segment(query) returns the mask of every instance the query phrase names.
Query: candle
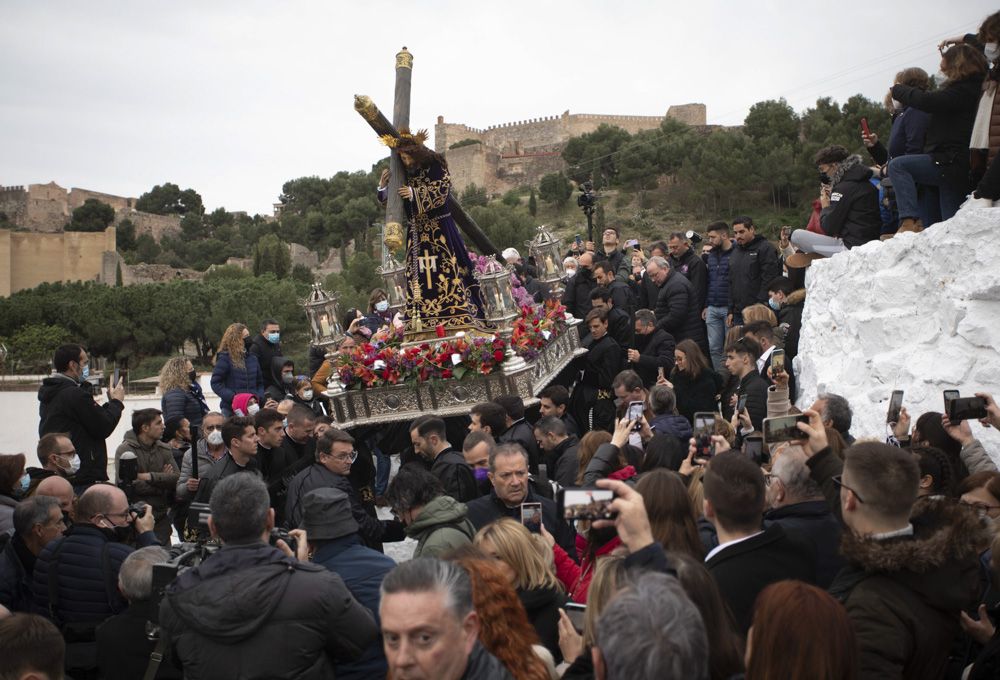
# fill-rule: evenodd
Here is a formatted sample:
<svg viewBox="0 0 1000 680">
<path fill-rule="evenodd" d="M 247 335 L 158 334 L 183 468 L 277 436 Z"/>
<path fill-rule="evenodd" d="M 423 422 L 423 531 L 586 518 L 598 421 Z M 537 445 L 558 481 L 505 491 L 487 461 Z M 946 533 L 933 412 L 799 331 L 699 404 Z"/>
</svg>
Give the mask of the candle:
<svg viewBox="0 0 1000 680">
<path fill-rule="evenodd" d="M 322 333 L 325 337 L 331 335 L 331 329 L 326 314 L 319 317 L 319 318 Z"/>
<path fill-rule="evenodd" d="M 397 284 L 395 287 L 395 291 L 398 301 L 404 302 L 406 298 L 402 287 Z"/>
</svg>

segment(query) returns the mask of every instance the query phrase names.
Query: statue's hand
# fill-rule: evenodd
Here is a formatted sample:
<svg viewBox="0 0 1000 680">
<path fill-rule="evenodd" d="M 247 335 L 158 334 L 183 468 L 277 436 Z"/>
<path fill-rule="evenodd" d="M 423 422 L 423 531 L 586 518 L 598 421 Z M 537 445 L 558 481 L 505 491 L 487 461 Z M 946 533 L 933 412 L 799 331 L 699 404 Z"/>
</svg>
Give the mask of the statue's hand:
<svg viewBox="0 0 1000 680">
<path fill-rule="evenodd" d="M 403 186 L 398 190 L 399 196 L 405 199 L 411 199 L 413 196 L 413 191 L 411 187 L 407 186 Z"/>
<path fill-rule="evenodd" d="M 387 168 L 382 171 L 379 182 L 379 187 L 387 187 L 391 174 L 390 170 Z"/>
</svg>

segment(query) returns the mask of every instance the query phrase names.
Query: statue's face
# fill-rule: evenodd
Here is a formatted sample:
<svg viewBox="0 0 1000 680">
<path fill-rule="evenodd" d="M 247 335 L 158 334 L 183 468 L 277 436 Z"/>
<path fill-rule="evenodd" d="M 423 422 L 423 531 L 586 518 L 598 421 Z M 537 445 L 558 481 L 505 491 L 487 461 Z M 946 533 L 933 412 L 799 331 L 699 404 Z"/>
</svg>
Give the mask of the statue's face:
<svg viewBox="0 0 1000 680">
<path fill-rule="evenodd" d="M 415 167 L 415 162 L 412 156 L 408 152 L 404 151 L 400 151 L 399 154 L 400 159 L 403 163 L 405 168 L 409 171 Z"/>
</svg>

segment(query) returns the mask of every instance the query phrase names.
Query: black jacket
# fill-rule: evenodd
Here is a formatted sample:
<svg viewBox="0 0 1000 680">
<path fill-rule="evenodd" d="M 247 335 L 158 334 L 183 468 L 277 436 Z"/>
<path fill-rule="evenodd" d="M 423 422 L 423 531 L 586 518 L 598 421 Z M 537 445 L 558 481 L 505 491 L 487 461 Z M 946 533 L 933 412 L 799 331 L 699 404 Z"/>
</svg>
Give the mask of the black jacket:
<svg viewBox="0 0 1000 680">
<path fill-rule="evenodd" d="M 580 266 L 575 274 L 568 282 L 562 297 L 562 303 L 570 314 L 579 319 L 583 320 L 592 307 L 590 297 L 591 292 L 596 288 L 596 283 L 590 270 Z"/>
<path fill-rule="evenodd" d="M 13 612 L 32 612 L 32 605 L 31 580 L 36 558 L 28 549 L 19 535 L 4 534 L 0 534 L 0 604 Z"/>
<path fill-rule="evenodd" d="M 527 453 L 529 458 L 529 470 L 533 473 L 537 473 L 537 467 L 541 457 L 532 427 L 523 417 L 514 423 L 497 437 L 498 443 L 516 443 L 521 445 Z"/>
<path fill-rule="evenodd" d="M 110 400 L 103 405 L 98 405 L 92 396 L 74 380 L 61 374 L 53 374 L 43 380 L 38 393 L 39 407 L 39 436 L 49 433 L 68 433 L 80 459 L 81 467 L 74 477 L 74 484 L 87 484 L 107 480 L 107 450 L 105 441 L 116 429 L 125 405 L 118 400 Z"/>
<path fill-rule="evenodd" d="M 620 346 L 623 350 L 631 346 L 633 342 L 634 330 L 634 324 L 631 316 L 621 308 L 615 306 L 610 309 L 608 316 L 608 333 Z"/>
<path fill-rule="evenodd" d="M 515 680 L 507 668 L 495 657 L 486 650 L 477 640 L 468 658 L 465 671 L 460 680 Z"/>
<path fill-rule="evenodd" d="M 167 588 L 160 609 L 160 625 L 169 635 L 187 679 L 240 680 L 289 678 L 325 680 L 334 678 L 334 663 L 357 658 L 377 637 L 377 628 L 371 613 L 353 598 L 341 578 L 321 565 L 300 562 L 261 542 L 248 545 L 225 546 L 198 566 L 185 571 Z"/>
<path fill-rule="evenodd" d="M 450 446 L 437 455 L 431 467 L 431 473 L 441 481 L 445 494 L 460 502 L 466 503 L 480 496 L 472 467 L 465 460 L 464 455 Z"/>
<path fill-rule="evenodd" d="M 246 466 L 240 466 L 228 451 L 210 467 L 206 470 L 199 468 L 199 485 L 193 502 L 205 503 L 209 502 L 214 488 L 221 480 L 233 474 L 244 472 L 258 472 L 257 461 L 253 458 L 249 460 Z"/>
<path fill-rule="evenodd" d="M 762 431 L 762 422 L 767 416 L 767 393 L 768 383 L 759 375 L 755 365 L 752 370 L 741 379 L 737 393 L 739 396 L 747 395 L 746 408 L 755 431 Z"/>
<path fill-rule="evenodd" d="M 741 314 L 744 308 L 757 303 L 767 304 L 768 298 L 767 285 L 782 275 L 782 268 L 777 252 L 771 243 L 762 236 L 758 235 L 744 247 L 736 242 L 729 260 L 730 294 L 730 313 Z"/>
<path fill-rule="evenodd" d="M 540 502 L 542 506 L 542 521 L 546 529 L 554 537 L 556 542 L 573 558 L 576 554 L 575 531 L 558 515 L 556 503 L 535 493 L 530 487 L 523 502 L 527 503 Z M 504 516 L 520 522 L 520 505 L 509 509 L 496 495 L 495 490 L 491 490 L 490 494 L 467 503 L 467 518 L 477 530 Z"/>
<path fill-rule="evenodd" d="M 564 487 L 571 487 L 576 486 L 576 478 L 579 471 L 579 459 L 578 455 L 579 441 L 576 436 L 570 435 L 551 451 L 544 453 L 544 461 L 547 467 L 549 478 L 557 482 Z"/>
<path fill-rule="evenodd" d="M 706 567 L 717 583 L 724 601 L 728 604 L 734 616 L 740 634 L 745 636 L 752 622 L 753 607 L 758 594 L 767 586 L 780 580 L 793 579 L 815 584 L 815 561 L 808 548 L 792 540 L 780 525 L 775 524 L 767 528 L 764 532 L 735 544 L 723 548 L 706 561 Z"/>
<path fill-rule="evenodd" d="M 634 335 L 633 348 L 639 351 L 639 361 L 630 364 L 643 381 L 644 386 L 648 389 L 655 385 L 658 378 L 658 370 L 662 367 L 664 376 L 669 376 L 674 366 L 674 352 L 676 345 L 674 338 L 671 334 L 661 329 L 655 329 L 650 335 Z"/>
<path fill-rule="evenodd" d="M 700 344 L 706 341 L 705 327 L 701 317 L 700 303 L 689 280 L 677 271 L 671 270 L 669 276 L 660 288 L 655 309 L 657 327 L 671 334 L 677 342 L 688 338 Z"/>
<path fill-rule="evenodd" d="M 969 185 L 969 144 L 982 91 L 982 77 L 975 76 L 959 81 L 953 82 L 938 90 L 932 92 L 905 85 L 895 85 L 892 89 L 892 96 L 903 104 L 931 114 L 926 133 L 924 152 L 931 155 L 936 163 L 941 166 L 944 176 L 952 187 L 965 193 Z"/>
<path fill-rule="evenodd" d="M 151 603 L 147 601 L 131 602 L 125 611 L 110 618 L 98 627 L 96 633 L 98 666 L 102 680 L 134 680 L 143 678 L 150 661 L 150 655 L 156 647 L 156 642 L 150 640 L 146 633 L 146 625 L 151 615 Z M 155 677 L 159 680 L 179 680 L 183 677 L 179 667 L 174 665 L 174 659 L 166 659 L 160 664 Z"/>
<path fill-rule="evenodd" d="M 637 302 L 636 300 L 637 309 L 647 309 L 654 312 L 659 294 L 659 288 L 647 273 L 643 272 L 641 278 L 637 284 Z"/>
<path fill-rule="evenodd" d="M 50 617 L 50 603 L 58 621 L 69 624 L 98 624 L 111 616 L 124 610 L 126 603 L 117 588 L 118 573 L 125 558 L 133 552 L 133 548 L 116 540 L 111 531 L 89 524 L 74 524 L 64 535 L 50 542 L 39 555 L 36 561 L 32 579 L 32 591 L 36 613 Z M 139 547 L 158 544 L 153 531 L 140 534 L 137 540 Z M 49 574 L 55 568 L 55 591 L 57 602 L 51 604 Z M 58 548 L 58 555 L 52 563 Z"/>
<path fill-rule="evenodd" d="M 557 665 L 562 661 L 562 654 L 558 644 L 559 640 L 558 624 L 560 619 L 559 610 L 567 603 L 568 597 L 564 591 L 553 587 L 528 590 L 518 589 L 517 593 L 519 598 L 524 606 L 528 619 L 538 634 L 541 644 L 551 652 Z"/>
<path fill-rule="evenodd" d="M 271 370 L 273 359 L 282 355 L 280 342 L 276 344 L 272 344 L 258 332 L 252 339 L 248 352 L 257 357 L 263 378 L 263 382 L 265 389 L 275 385 L 281 388 L 280 381 L 277 384 Z"/>
<path fill-rule="evenodd" d="M 694 412 L 716 412 L 718 408 L 718 396 L 722 387 L 722 379 L 717 373 L 709 367 L 702 371 L 696 379 L 692 379 L 687 374 L 675 369 L 668 379 L 674 386 L 678 413 L 693 422 Z"/>
<path fill-rule="evenodd" d="M 786 362 L 791 360 L 798 354 L 798 346 L 802 323 L 802 317 L 806 293 L 805 289 L 799 289 L 792 292 L 787 298 L 778 313 L 779 323 L 788 325 L 785 335 L 785 342 L 784 347 L 786 354 Z"/>
<path fill-rule="evenodd" d="M 671 269 L 684 275 L 692 285 L 699 312 L 706 307 L 706 301 L 708 290 L 708 270 L 705 261 L 695 253 L 689 246 L 685 253 L 680 258 L 676 258 L 671 255 L 668 259 Z"/>
<path fill-rule="evenodd" d="M 801 544 L 812 546 L 816 558 L 816 585 L 824 589 L 828 588 L 843 565 L 843 560 L 839 553 L 841 526 L 824 499 L 791 504 L 767 511 L 764 516 L 764 525 L 780 524 L 788 534 L 798 539 Z"/>
<path fill-rule="evenodd" d="M 854 155 L 845 160 L 835 176 L 830 198 L 830 205 L 822 210 L 820 216 L 820 223 L 823 230 L 827 235 L 840 238 L 849 249 L 879 238 L 881 227 L 881 217 L 878 199 L 878 191 L 869 181 L 872 175 L 871 170 L 862 164 L 859 156 Z"/>
</svg>

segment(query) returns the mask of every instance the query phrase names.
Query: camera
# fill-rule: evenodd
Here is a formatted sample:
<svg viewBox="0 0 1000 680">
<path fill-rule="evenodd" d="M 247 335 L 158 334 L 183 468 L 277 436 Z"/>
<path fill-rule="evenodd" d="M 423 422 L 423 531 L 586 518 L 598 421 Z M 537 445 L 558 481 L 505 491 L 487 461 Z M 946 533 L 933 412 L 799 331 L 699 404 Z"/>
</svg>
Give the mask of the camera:
<svg viewBox="0 0 1000 680">
<path fill-rule="evenodd" d="M 296 554 L 298 545 L 296 539 L 290 536 L 288 530 L 281 528 L 275 528 L 270 531 L 269 545 L 276 547 L 278 540 L 283 540 L 291 550 L 293 554 Z"/>
<path fill-rule="evenodd" d="M 143 501 L 137 501 L 132 503 L 128 507 L 127 512 L 132 515 L 136 517 L 140 517 L 145 514 L 147 503 Z"/>
<path fill-rule="evenodd" d="M 577 201 L 578 207 L 582 208 L 586 215 L 592 214 L 595 209 L 598 198 L 594 192 L 592 182 L 588 180 L 583 183 L 580 188 L 581 195 L 579 196 Z"/>
</svg>

